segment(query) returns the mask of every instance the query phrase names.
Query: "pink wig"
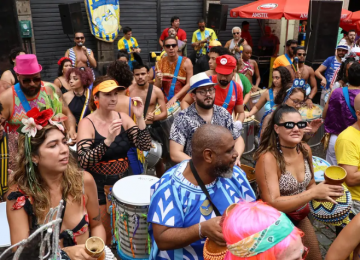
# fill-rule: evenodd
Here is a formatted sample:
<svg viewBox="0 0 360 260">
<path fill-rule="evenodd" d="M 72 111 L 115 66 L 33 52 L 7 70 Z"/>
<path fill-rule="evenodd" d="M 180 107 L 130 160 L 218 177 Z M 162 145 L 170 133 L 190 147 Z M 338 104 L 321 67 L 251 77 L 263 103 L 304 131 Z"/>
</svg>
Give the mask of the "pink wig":
<svg viewBox="0 0 360 260">
<path fill-rule="evenodd" d="M 241 240 L 267 228 L 279 218 L 281 212 L 261 201 L 257 202 L 239 202 L 233 210 L 228 215 L 224 220 L 222 229 L 225 240 L 227 244 L 235 244 Z M 276 256 L 280 254 L 283 250 L 289 246 L 290 242 L 300 236 L 303 237 L 303 232 L 298 229 L 295 226 L 293 232 L 279 243 L 272 248 L 255 256 L 243 258 L 235 256 L 228 251 L 224 260 L 276 260 Z"/>
<path fill-rule="evenodd" d="M 92 72 L 90 68 L 86 68 L 82 69 L 76 67 L 74 68 L 70 68 L 67 72 L 67 73 L 65 77 L 67 81 L 68 82 L 69 82 L 71 73 L 74 73 L 80 78 L 82 86 L 86 89 L 89 88 L 89 87 L 94 80 L 93 81 L 93 76 Z"/>
</svg>

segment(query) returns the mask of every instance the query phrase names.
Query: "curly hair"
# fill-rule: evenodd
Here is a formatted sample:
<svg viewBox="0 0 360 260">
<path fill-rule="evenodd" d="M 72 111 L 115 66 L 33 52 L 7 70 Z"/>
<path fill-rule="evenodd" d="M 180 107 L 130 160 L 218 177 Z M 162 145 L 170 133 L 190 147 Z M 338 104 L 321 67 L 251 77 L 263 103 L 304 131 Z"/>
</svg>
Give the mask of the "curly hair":
<svg viewBox="0 0 360 260">
<path fill-rule="evenodd" d="M 80 79 L 83 87 L 85 89 L 89 88 L 89 87 L 93 82 L 93 76 L 92 72 L 90 68 L 86 68 L 82 67 L 83 68 L 72 68 L 68 70 L 65 77 L 68 82 L 70 81 L 70 77 L 71 73 L 75 73 Z"/>
<path fill-rule="evenodd" d="M 117 60 L 109 64 L 107 71 L 107 75 L 111 77 L 117 81 L 119 85 L 120 86 L 125 88 L 126 89 L 132 84 L 133 78 L 133 74 L 130 69 L 130 68 L 125 62 Z"/>
<path fill-rule="evenodd" d="M 62 76 L 63 74 L 63 68 L 66 62 L 70 62 L 72 65 L 72 61 L 68 58 L 67 59 L 63 59 L 61 62 L 61 63 L 58 67 L 58 74 L 57 72 L 58 77 Z"/>
<path fill-rule="evenodd" d="M 253 156 L 254 160 L 257 161 L 259 160 L 260 156 L 268 152 L 270 152 L 275 158 L 282 174 L 286 172 L 286 163 L 283 155 L 277 147 L 277 133 L 275 132 L 274 125 L 278 125 L 284 114 L 293 113 L 300 113 L 296 109 L 287 105 L 283 104 L 283 105 L 278 106 L 276 110 L 272 114 L 270 121 L 267 127 L 266 127 L 262 136 L 260 144 L 258 148 L 255 152 Z M 303 145 L 299 145 L 299 148 L 305 158 L 308 158 L 308 152 Z"/>
<path fill-rule="evenodd" d="M 284 67 L 280 66 L 282 67 L 275 68 L 272 72 L 277 71 L 280 73 L 281 81 L 281 83 L 282 89 L 289 86 L 287 85 L 290 84 L 292 85 L 292 80 L 291 75 L 288 69 Z M 273 81 L 271 87 L 273 90 L 275 87 Z"/>
<path fill-rule="evenodd" d="M 20 135 L 18 142 L 18 153 L 16 157 L 16 168 L 10 185 L 22 190 L 26 195 L 31 197 L 33 201 L 33 206 L 35 215 L 39 223 L 42 223 L 47 213 L 51 206 L 49 189 L 44 181 L 38 171 L 38 167 L 35 166 L 35 177 L 40 185 L 38 189 L 31 190 L 28 180 L 28 176 L 26 170 L 26 164 L 28 163 L 28 159 L 25 153 L 25 135 Z M 69 152 L 69 162 L 63 176 L 61 185 L 62 197 L 66 200 L 69 196 L 73 198 L 74 201 L 80 204 L 82 195 L 83 183 L 82 173 L 78 167 L 76 159 Z M 50 124 L 38 130 L 36 136 L 31 138 L 31 155 L 39 155 L 39 149 L 46 139 L 49 132 L 54 129 L 60 131 L 56 126 Z"/>
<path fill-rule="evenodd" d="M 346 75 L 347 67 L 350 64 L 354 63 L 356 61 L 355 58 L 351 57 L 345 60 L 345 62 L 342 62 L 340 66 L 339 70 L 337 74 L 336 80 L 335 82 L 342 80 L 345 84 L 348 83 L 348 79 Z"/>
</svg>

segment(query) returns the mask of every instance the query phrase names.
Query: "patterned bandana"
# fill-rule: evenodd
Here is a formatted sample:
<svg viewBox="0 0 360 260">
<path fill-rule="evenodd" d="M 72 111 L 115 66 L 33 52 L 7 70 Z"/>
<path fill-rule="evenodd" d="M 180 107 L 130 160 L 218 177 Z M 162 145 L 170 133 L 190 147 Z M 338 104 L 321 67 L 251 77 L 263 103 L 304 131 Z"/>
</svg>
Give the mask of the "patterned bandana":
<svg viewBox="0 0 360 260">
<path fill-rule="evenodd" d="M 235 256 L 243 258 L 255 256 L 268 250 L 276 245 L 286 238 L 294 229 L 294 225 L 284 213 L 281 213 L 280 217 L 271 225 L 267 228 L 244 239 L 234 244 L 227 246 L 230 252 Z"/>
</svg>

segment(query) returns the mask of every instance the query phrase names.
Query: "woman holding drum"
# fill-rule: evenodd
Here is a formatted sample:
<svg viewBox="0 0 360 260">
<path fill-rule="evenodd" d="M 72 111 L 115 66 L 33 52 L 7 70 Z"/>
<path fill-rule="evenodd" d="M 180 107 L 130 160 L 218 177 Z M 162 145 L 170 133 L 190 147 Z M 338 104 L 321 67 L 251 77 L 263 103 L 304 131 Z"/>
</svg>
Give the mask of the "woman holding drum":
<svg viewBox="0 0 360 260">
<path fill-rule="evenodd" d="M 127 154 L 130 148 L 134 146 L 140 150 L 145 151 L 150 150 L 151 138 L 146 126 L 143 116 L 144 105 L 141 99 L 137 97 L 132 98 L 131 108 L 137 120 L 137 126 L 127 113 L 119 113 L 114 111 L 118 101 L 118 83 L 108 76 L 99 77 L 95 80 L 91 98 L 89 104 L 94 112 L 81 121 L 78 130 L 78 137 L 79 141 L 77 145 L 78 153 L 78 157 L 81 167 L 89 171 L 94 177 L 97 187 L 102 221 L 106 230 L 107 238 L 107 245 L 111 240 L 110 215 L 107 213 L 105 191 L 105 186 L 112 185 L 121 178 L 127 176 L 129 164 Z"/>
<path fill-rule="evenodd" d="M 246 117 L 250 117 L 254 115 L 264 107 L 265 107 L 265 112 L 270 110 L 271 108 L 275 106 L 275 102 L 274 101 L 277 95 L 280 91 L 281 90 L 285 88 L 288 88 L 292 81 L 290 72 L 284 67 L 279 67 L 273 70 L 273 83 L 271 87 L 271 88 L 266 91 L 264 91 L 254 107 L 252 108 L 250 112 L 245 112 Z"/>
<path fill-rule="evenodd" d="M 331 197 L 343 196 L 343 190 L 342 186 L 329 185 L 322 183 L 316 185 L 314 179 L 311 148 L 306 144 L 301 142 L 304 134 L 304 129 L 308 125 L 301 117 L 300 113 L 294 108 L 286 105 L 280 105 L 275 111 L 272 116 L 269 125 L 265 130 L 260 144 L 258 150 L 254 153 L 254 158 L 257 162 L 255 170 L 256 178 L 259 187 L 261 199 L 278 210 L 287 214 L 297 227 L 304 231 L 305 235 L 304 245 L 310 249 L 309 254 L 309 259 L 321 259 L 321 256 L 316 236 L 313 228 L 307 216 L 310 210 L 308 203 L 314 199 L 324 199 L 334 203 L 334 201 Z"/>
<path fill-rule="evenodd" d="M 78 168 L 77 161 L 70 153 L 64 129 L 60 122 L 66 119 L 62 114 L 55 115 L 52 109 L 40 110 L 34 108 L 28 112 L 29 119 L 23 119 L 22 133 L 19 137 L 19 147 L 17 157 L 17 167 L 13 175 L 10 191 L 7 201 L 7 214 L 11 236 L 11 244 L 13 245 L 25 239 L 43 224 L 48 222 L 47 215 L 51 208 L 56 208 L 63 199 L 64 208 L 61 216 L 62 220 L 59 234 L 55 228 L 53 235 L 59 236 L 60 240 L 59 246 L 65 251 L 69 258 L 64 257 L 63 259 L 92 259 L 86 254 L 84 245 L 90 234 L 105 239 L 105 231 L 100 219 L 99 205 L 95 181 L 89 173 Z"/>
</svg>

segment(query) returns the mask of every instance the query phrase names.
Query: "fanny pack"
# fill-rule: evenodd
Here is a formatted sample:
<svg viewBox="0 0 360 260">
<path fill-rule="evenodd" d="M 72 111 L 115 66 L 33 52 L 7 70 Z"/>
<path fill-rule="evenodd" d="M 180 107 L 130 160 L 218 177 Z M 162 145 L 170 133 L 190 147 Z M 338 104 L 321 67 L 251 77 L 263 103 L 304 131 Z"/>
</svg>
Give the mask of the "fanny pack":
<svg viewBox="0 0 360 260">
<path fill-rule="evenodd" d="M 307 204 L 298 209 L 293 212 L 289 213 L 286 214 L 294 224 L 295 225 L 302 220 L 307 217 L 310 212 L 309 202 Z"/>
<path fill-rule="evenodd" d="M 321 144 L 322 143 L 324 147 L 324 151 L 326 151 L 328 148 L 330 140 L 331 134 L 329 133 L 325 133 L 321 140 Z"/>
</svg>

